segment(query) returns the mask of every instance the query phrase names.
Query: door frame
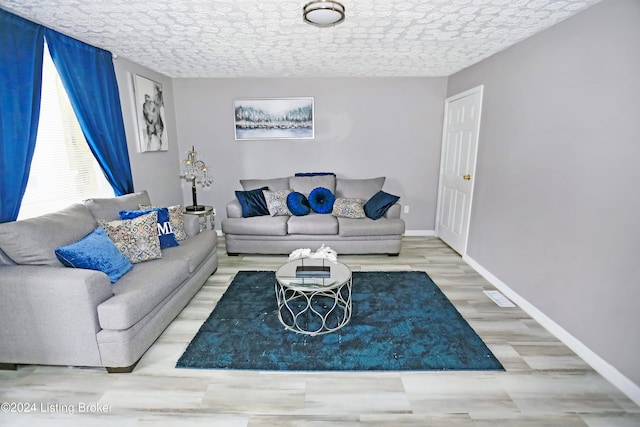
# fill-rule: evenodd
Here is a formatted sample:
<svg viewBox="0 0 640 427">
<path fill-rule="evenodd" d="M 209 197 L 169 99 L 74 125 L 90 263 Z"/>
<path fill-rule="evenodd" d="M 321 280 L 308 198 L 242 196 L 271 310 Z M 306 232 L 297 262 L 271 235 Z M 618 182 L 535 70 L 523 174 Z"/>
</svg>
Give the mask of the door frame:
<svg viewBox="0 0 640 427">
<path fill-rule="evenodd" d="M 475 157 L 472 161 L 472 169 L 471 174 L 473 178 L 471 184 L 471 190 L 469 196 L 469 211 L 467 217 L 463 220 L 467 221 L 467 225 L 466 233 L 463 237 L 464 242 L 460 256 L 467 256 L 467 249 L 470 226 L 470 221 L 473 205 L 473 198 L 475 191 L 476 171 L 482 114 L 482 110 L 484 89 L 484 85 L 480 85 L 452 96 L 445 98 L 445 106 L 442 131 L 441 152 L 436 212 L 435 235 L 439 238 L 439 232 L 440 216 L 443 193 L 443 181 L 445 158 L 445 145 L 447 141 L 447 121 L 450 104 L 457 100 L 479 92 L 479 96 L 478 129 L 475 140 L 476 148 L 475 153 Z"/>
</svg>

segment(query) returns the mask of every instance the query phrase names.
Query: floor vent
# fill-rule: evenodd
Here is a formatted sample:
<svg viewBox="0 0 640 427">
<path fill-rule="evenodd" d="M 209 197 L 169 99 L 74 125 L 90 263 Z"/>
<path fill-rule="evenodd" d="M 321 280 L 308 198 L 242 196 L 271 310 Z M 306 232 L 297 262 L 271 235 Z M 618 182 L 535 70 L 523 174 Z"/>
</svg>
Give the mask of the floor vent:
<svg viewBox="0 0 640 427">
<path fill-rule="evenodd" d="M 495 290 L 484 290 L 483 292 L 493 301 L 500 307 L 515 307 L 515 305 L 507 298 L 501 293 L 499 291 Z"/>
</svg>

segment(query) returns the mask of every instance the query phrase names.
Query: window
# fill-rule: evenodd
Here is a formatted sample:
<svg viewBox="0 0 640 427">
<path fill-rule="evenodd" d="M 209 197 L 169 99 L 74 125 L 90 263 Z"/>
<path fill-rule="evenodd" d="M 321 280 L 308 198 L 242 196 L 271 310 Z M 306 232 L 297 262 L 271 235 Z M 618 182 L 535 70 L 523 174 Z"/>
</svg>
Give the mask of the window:
<svg viewBox="0 0 640 427">
<path fill-rule="evenodd" d="M 114 192 L 90 150 L 73 111 L 69 100 L 45 44 L 44 56 L 41 107 L 36 144 L 26 191 L 22 201 L 18 219 L 25 219 L 61 209 L 71 204 L 92 197 L 114 197 Z"/>
</svg>

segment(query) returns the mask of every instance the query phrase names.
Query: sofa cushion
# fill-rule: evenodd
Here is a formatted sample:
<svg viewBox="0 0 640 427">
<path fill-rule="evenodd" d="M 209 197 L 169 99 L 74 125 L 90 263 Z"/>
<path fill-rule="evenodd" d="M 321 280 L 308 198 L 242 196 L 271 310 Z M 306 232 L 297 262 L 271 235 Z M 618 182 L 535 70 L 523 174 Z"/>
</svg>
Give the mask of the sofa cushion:
<svg viewBox="0 0 640 427">
<path fill-rule="evenodd" d="M 284 178 L 262 179 L 244 179 L 240 180 L 240 184 L 245 191 L 257 189 L 265 187 L 271 191 L 280 191 L 289 189 L 289 177 L 282 177 Z"/>
<path fill-rule="evenodd" d="M 212 252 L 217 250 L 217 233 L 213 230 L 204 230 L 186 241 L 182 242 L 180 246 L 168 248 L 163 251 L 163 259 L 185 259 L 188 263 L 188 270 L 191 275 Z"/>
<path fill-rule="evenodd" d="M 384 215 L 384 217 L 389 218 L 400 218 L 401 216 L 401 207 L 400 203 L 395 203 L 388 209 Z"/>
<path fill-rule="evenodd" d="M 319 175 L 315 176 L 295 176 L 289 178 L 289 187 L 294 191 L 296 191 L 308 196 L 312 190 L 318 187 L 323 187 L 335 194 L 336 188 L 336 177 L 333 175 Z"/>
<path fill-rule="evenodd" d="M 265 215 L 269 215 L 268 207 L 263 193 L 268 187 L 265 186 L 261 188 L 252 190 L 242 191 L 235 191 L 236 197 L 242 208 L 242 216 L 245 218 Z"/>
<path fill-rule="evenodd" d="M 64 246 L 77 241 L 88 234 L 96 228 L 98 224 L 88 209 L 83 204 L 74 204 L 62 210 L 37 217 L 23 220 L 4 223 L 0 224 L 0 247 L 16 264 L 63 266 L 56 256 L 55 251 L 56 247 Z"/>
<path fill-rule="evenodd" d="M 403 220 L 399 218 L 382 218 L 378 220 L 374 220 L 367 218 L 360 219 L 344 218 L 337 218 L 339 225 L 339 235 L 345 237 L 351 237 L 395 235 L 400 235 L 404 233 L 405 229 L 405 224 Z"/>
<path fill-rule="evenodd" d="M 155 259 L 161 258 L 162 256 L 157 227 L 157 212 L 153 211 L 136 218 L 127 220 L 99 221 L 100 226 L 104 228 L 107 234 L 125 257 L 134 264 Z"/>
<path fill-rule="evenodd" d="M 338 178 L 336 184 L 336 192 L 335 190 L 336 197 L 355 198 L 360 198 L 368 201 L 372 196 L 382 189 L 386 179 L 386 177 L 376 177 L 378 178 L 362 179 L 352 179 Z"/>
<path fill-rule="evenodd" d="M 16 265 L 16 264 L 11 258 L 7 256 L 5 252 L 0 248 L 0 266 L 4 266 L 2 265 L 9 266 Z"/>
<path fill-rule="evenodd" d="M 189 277 L 187 259 L 161 259 L 135 265 L 133 269 L 111 287 L 115 295 L 98 306 L 98 319 L 102 328 L 120 330 L 128 329 L 157 307 Z"/>
<path fill-rule="evenodd" d="M 225 218 L 222 222 L 222 231 L 226 234 L 257 235 L 283 236 L 287 234 L 287 220 L 291 217 L 281 216 L 272 217 L 268 216 L 261 216 L 245 218 Z"/>
<path fill-rule="evenodd" d="M 97 220 L 107 220 L 107 221 L 120 219 L 119 216 L 119 212 L 123 210 L 135 210 L 139 209 L 139 205 L 151 205 L 149 197 L 146 191 L 142 191 L 117 197 L 109 198 L 92 198 L 84 201 L 85 205 Z"/>
<path fill-rule="evenodd" d="M 86 236 L 74 243 L 56 249 L 55 253 L 59 260 L 67 267 L 88 269 L 100 271 L 107 274 L 112 284 L 133 268 L 133 264 L 120 252 L 113 242 L 107 235 L 103 228 L 98 227 Z"/>
<path fill-rule="evenodd" d="M 236 197 L 236 199 L 231 200 L 226 206 L 226 212 L 227 218 L 242 218 L 242 207 L 239 202 Z"/>
<path fill-rule="evenodd" d="M 309 214 L 311 210 L 310 205 L 306 196 L 299 192 L 294 191 L 288 194 L 286 202 L 287 202 L 287 206 L 292 215 L 299 216 L 304 216 Z"/>
<path fill-rule="evenodd" d="M 380 190 L 372 197 L 365 203 L 364 208 L 365 213 L 367 217 L 376 220 L 382 217 L 392 205 L 394 205 L 400 198 L 400 197 L 385 192 Z"/>
<path fill-rule="evenodd" d="M 263 190 L 263 193 L 266 201 L 269 212 L 271 216 L 291 216 L 292 214 L 289 209 L 287 205 L 287 197 L 292 191 L 288 189 L 286 190 L 275 191 Z"/>
<path fill-rule="evenodd" d="M 364 218 L 366 217 L 363 205 L 364 205 L 365 201 L 361 199 L 337 198 L 334 203 L 332 211 L 332 215 L 337 217 L 354 218 Z"/>
<path fill-rule="evenodd" d="M 311 191 L 308 198 L 309 204 L 311 208 L 314 212 L 324 214 L 331 213 L 335 199 L 334 194 L 328 189 L 324 187 L 317 187 Z"/>
<path fill-rule="evenodd" d="M 170 220 L 170 216 L 168 208 L 152 208 L 144 210 L 122 211 L 119 212 L 120 218 L 124 220 L 136 218 L 145 214 L 147 214 L 153 211 L 157 212 L 158 219 L 157 226 L 158 233 L 161 249 L 178 246 L 179 243 L 173 230 Z"/>
<path fill-rule="evenodd" d="M 299 234 L 322 235 L 334 235 L 338 234 L 338 225 L 337 218 L 331 215 L 312 213 L 306 216 L 291 216 L 287 224 L 288 230 L 288 234 Z"/>
</svg>

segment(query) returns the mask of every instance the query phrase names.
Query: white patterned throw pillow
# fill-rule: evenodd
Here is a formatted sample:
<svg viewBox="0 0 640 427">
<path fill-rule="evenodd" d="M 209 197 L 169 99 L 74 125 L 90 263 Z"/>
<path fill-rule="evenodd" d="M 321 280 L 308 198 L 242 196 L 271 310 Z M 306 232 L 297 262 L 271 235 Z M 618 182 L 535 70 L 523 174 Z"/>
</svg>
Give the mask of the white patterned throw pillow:
<svg viewBox="0 0 640 427">
<path fill-rule="evenodd" d="M 157 226 L 157 212 L 155 211 L 129 220 L 99 221 L 99 225 L 104 229 L 109 237 L 124 256 L 132 263 L 138 263 L 155 259 L 162 258 L 161 250 Z"/>
<path fill-rule="evenodd" d="M 357 198 L 348 198 L 340 197 L 335 200 L 333 207 L 332 214 L 337 217 L 350 218 L 365 218 L 365 212 L 363 207 L 365 200 Z"/>
<path fill-rule="evenodd" d="M 263 190 L 268 209 L 271 216 L 291 216 L 292 214 L 287 206 L 287 197 L 292 190 L 271 191 L 267 190 Z"/>
</svg>

